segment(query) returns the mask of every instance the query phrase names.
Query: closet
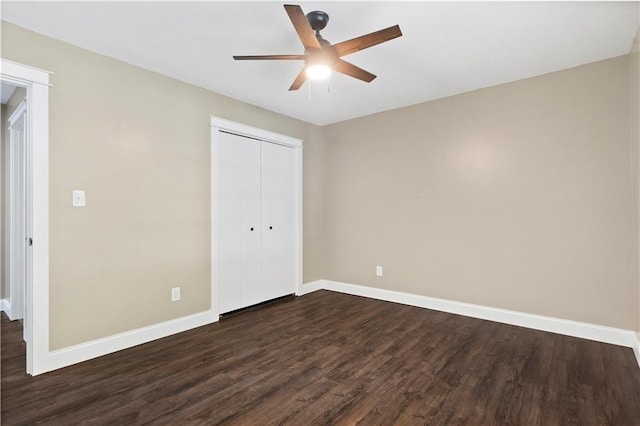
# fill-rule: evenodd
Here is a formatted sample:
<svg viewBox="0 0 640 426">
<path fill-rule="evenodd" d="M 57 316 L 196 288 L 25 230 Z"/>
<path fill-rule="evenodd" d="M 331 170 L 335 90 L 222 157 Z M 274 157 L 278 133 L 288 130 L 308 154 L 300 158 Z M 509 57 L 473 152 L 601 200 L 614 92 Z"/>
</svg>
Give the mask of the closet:
<svg viewBox="0 0 640 426">
<path fill-rule="evenodd" d="M 212 304 L 217 305 L 218 313 L 222 314 L 283 296 L 296 293 L 300 282 L 301 190 L 300 179 L 301 141 L 281 135 L 218 119 L 212 119 L 212 283 Z"/>
</svg>

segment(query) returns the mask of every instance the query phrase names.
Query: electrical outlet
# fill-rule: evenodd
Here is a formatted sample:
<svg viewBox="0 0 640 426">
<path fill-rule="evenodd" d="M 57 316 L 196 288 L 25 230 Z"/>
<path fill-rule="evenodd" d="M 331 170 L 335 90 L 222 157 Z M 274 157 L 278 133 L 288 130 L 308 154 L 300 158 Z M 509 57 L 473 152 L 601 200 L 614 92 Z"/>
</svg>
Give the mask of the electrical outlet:
<svg viewBox="0 0 640 426">
<path fill-rule="evenodd" d="M 376 266 L 376 276 L 381 277 L 383 276 L 383 267 L 381 266 Z"/>
<path fill-rule="evenodd" d="M 180 287 L 175 287 L 171 289 L 171 301 L 173 302 L 181 300 Z"/>
<path fill-rule="evenodd" d="M 86 206 L 86 198 L 85 191 L 83 190 L 73 190 L 72 193 L 72 206 L 75 207 L 82 207 Z"/>
</svg>

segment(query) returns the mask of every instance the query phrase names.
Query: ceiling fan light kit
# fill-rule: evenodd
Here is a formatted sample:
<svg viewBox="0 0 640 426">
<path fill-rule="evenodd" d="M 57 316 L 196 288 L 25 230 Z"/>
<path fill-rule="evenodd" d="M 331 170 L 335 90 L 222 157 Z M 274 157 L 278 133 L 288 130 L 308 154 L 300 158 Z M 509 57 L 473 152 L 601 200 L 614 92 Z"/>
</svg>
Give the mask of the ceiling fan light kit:
<svg viewBox="0 0 640 426">
<path fill-rule="evenodd" d="M 306 75 L 308 79 L 315 80 L 322 80 L 326 79 L 330 76 L 332 72 L 331 68 L 328 65 L 321 63 L 317 64 L 309 65 L 306 66 Z"/>
<path fill-rule="evenodd" d="M 377 76 L 342 59 L 342 57 L 390 40 L 402 36 L 402 32 L 397 25 L 332 45 L 320 35 L 320 30 L 324 29 L 330 20 L 327 13 L 320 11 L 313 11 L 305 15 L 300 6 L 296 5 L 283 5 L 305 49 L 304 54 L 300 55 L 268 55 L 234 56 L 234 60 L 305 60 L 305 65 L 289 88 L 290 91 L 298 90 L 307 79 L 318 80 L 328 78 L 333 71 L 370 83 Z"/>
</svg>

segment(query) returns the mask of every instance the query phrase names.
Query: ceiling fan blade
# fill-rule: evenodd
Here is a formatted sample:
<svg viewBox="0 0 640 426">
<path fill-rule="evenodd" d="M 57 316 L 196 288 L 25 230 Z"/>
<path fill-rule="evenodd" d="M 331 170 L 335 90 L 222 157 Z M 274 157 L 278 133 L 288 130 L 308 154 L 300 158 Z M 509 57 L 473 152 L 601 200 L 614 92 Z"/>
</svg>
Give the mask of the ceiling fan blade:
<svg viewBox="0 0 640 426">
<path fill-rule="evenodd" d="M 247 56 L 232 56 L 236 60 L 304 60 L 306 55 L 249 55 Z"/>
<path fill-rule="evenodd" d="M 368 83 L 377 77 L 371 73 L 348 62 L 341 59 L 336 59 L 332 65 L 332 69 L 337 72 L 350 76 Z"/>
<path fill-rule="evenodd" d="M 312 29 L 305 15 L 300 6 L 296 5 L 283 5 L 298 35 L 306 49 L 321 49 L 321 46 Z"/>
<path fill-rule="evenodd" d="M 288 90 L 293 91 L 297 90 L 303 85 L 307 78 L 306 71 L 306 67 L 304 67 L 297 76 Z"/>
<path fill-rule="evenodd" d="M 333 46 L 339 58 L 350 54 L 387 41 L 402 36 L 402 33 L 398 24 L 375 32 L 358 37 L 332 45 Z"/>
</svg>

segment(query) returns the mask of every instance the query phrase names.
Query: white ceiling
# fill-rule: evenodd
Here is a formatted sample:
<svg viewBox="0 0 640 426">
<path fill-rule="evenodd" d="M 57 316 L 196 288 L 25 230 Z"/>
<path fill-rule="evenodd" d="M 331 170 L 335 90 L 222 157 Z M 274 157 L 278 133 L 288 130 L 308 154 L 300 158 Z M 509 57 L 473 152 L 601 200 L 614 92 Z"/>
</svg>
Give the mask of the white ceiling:
<svg viewBox="0 0 640 426">
<path fill-rule="evenodd" d="M 330 80 L 330 93 L 326 82 L 307 83 L 296 93 L 287 90 L 302 66 L 300 61 L 234 61 L 231 55 L 303 53 L 303 48 L 280 2 L 2 2 L 2 19 L 67 42 L 311 123 L 323 125 L 601 60 L 628 53 L 638 25 L 638 2 L 298 2 L 305 12 L 321 9 L 330 15 L 330 22 L 322 34 L 328 40 L 335 43 L 396 24 L 400 25 L 404 36 L 349 56 L 347 60 L 377 75 L 370 85 L 336 73 Z"/>
</svg>

